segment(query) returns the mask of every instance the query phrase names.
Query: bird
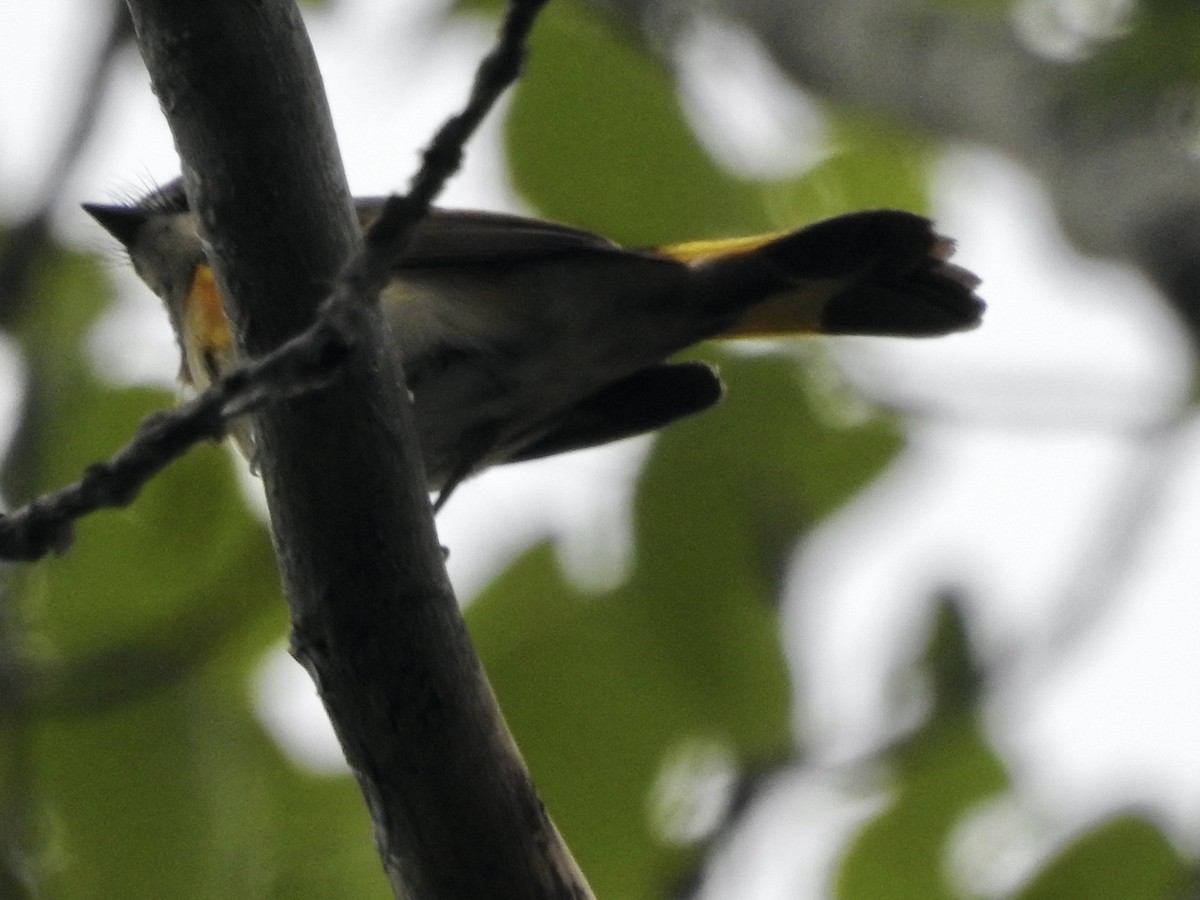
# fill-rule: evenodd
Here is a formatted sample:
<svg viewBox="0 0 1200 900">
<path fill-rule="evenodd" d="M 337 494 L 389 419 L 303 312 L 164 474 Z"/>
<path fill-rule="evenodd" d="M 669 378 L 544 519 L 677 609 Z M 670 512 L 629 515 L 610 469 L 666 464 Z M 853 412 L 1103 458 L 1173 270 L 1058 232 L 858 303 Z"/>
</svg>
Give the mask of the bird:
<svg viewBox="0 0 1200 900">
<path fill-rule="evenodd" d="M 784 232 L 629 249 L 593 232 L 555 222 L 502 213 L 432 208 L 413 230 L 408 249 L 393 266 L 380 298 L 387 343 L 397 354 L 411 393 L 427 482 L 440 507 L 460 482 L 490 466 L 544 457 L 650 432 L 715 405 L 725 388 L 713 365 L 672 359 L 675 354 L 705 340 L 833 335 L 937 337 L 978 327 L 986 305 L 975 292 L 981 279 L 949 260 L 956 246 L 925 217 L 891 208 L 850 213 Z M 123 246 L 138 276 L 164 303 L 179 344 L 181 381 L 202 390 L 238 364 L 239 356 L 230 321 L 181 179 L 176 179 L 127 204 L 84 204 L 84 209 Z M 381 213 L 385 197 L 355 199 L 358 221 L 365 232 Z M 253 442 L 243 429 L 242 450 Z"/>
</svg>

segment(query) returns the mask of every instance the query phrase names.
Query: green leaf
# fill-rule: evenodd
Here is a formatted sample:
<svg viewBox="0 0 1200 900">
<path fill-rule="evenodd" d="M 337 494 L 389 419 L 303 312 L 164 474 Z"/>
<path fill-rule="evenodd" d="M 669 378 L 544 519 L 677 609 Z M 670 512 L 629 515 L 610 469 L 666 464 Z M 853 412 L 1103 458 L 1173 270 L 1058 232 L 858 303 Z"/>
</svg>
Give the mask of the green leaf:
<svg viewBox="0 0 1200 900">
<path fill-rule="evenodd" d="M 190 632 L 195 646 L 205 645 L 201 638 L 251 610 L 230 573 L 273 569 L 271 549 L 263 526 L 248 512 L 226 450 L 207 445 L 196 448 L 158 474 L 129 508 L 96 512 L 78 523 L 73 546 L 67 554 L 19 569 L 20 600 L 44 657 L 71 665 L 109 665 L 140 656 L 147 666 L 171 658 L 181 630 Z M 144 417 L 175 405 L 169 393 L 142 388 L 117 388 L 100 380 L 92 370 L 84 346 L 89 329 L 104 308 L 110 292 L 97 265 L 75 255 L 52 251 L 36 279 L 26 313 L 16 330 L 29 362 L 30 386 L 24 426 L 6 463 L 5 484 L 21 498 L 60 488 L 79 479 L 88 466 L 108 458 L 128 442 Z"/>
<path fill-rule="evenodd" d="M 765 230 L 771 225 L 763 213 L 759 189 L 751 183 L 739 181 L 717 167 L 697 142 L 680 109 L 672 82 L 665 72 L 604 19 L 569 0 L 548 5 L 533 32 L 527 72 L 517 87 L 506 122 L 509 162 L 515 184 L 524 197 L 547 216 L 599 231 L 622 243 L 644 245 Z"/>
<path fill-rule="evenodd" d="M 1129 30 L 1118 39 L 1100 47 L 1099 52 L 1082 66 L 1083 83 L 1098 101 L 1113 107 L 1115 95 L 1125 95 L 1135 100 L 1147 93 L 1160 93 L 1183 87 L 1193 94 L 1200 83 L 1200 8 L 1191 0 L 1142 0 L 1135 5 Z M 1127 110 L 1130 115 L 1162 114 L 1162 110 L 1151 105 Z"/>
<path fill-rule="evenodd" d="M 269 572 L 273 558 L 264 528 L 250 514 L 240 494 L 228 456 L 216 448 L 202 446 L 158 474 L 128 509 L 96 512 L 78 525 L 75 541 L 68 554 L 47 560 L 23 572 L 23 592 L 36 631 L 54 656 L 67 658 L 93 653 L 166 628 L 182 615 L 203 632 L 195 616 L 236 616 L 248 605 L 237 582 L 230 583 L 229 572 L 242 570 L 247 556 Z M 53 424 L 73 434 L 91 418 L 122 422 L 123 433 L 103 451 L 84 440 L 76 465 L 50 466 L 80 473 L 86 464 L 110 453 L 133 432 L 140 413 L 158 404 L 137 390 L 95 396 L 97 404 L 86 416 L 58 418 Z"/>
<path fill-rule="evenodd" d="M 923 727 L 900 744 L 891 755 L 896 770 L 890 803 L 883 813 L 863 828 L 849 847 L 839 870 L 837 896 L 842 900 L 873 900 L 880 897 L 934 900 L 961 896 L 947 878 L 946 861 L 948 839 L 967 813 L 982 801 L 1008 788 L 1008 777 L 1001 763 L 987 743 L 976 719 L 974 703 L 979 679 L 975 666 L 966 652 L 966 636 L 952 604 L 945 603 L 939 613 L 926 664 L 933 675 L 935 699 L 932 716 Z"/>
<path fill-rule="evenodd" d="M 1031 883 L 1017 895 L 1018 900 L 1092 900 L 1096 898 L 1119 898 L 1123 900 L 1162 900 L 1190 895 L 1185 889 L 1195 881 L 1195 873 L 1158 829 L 1145 819 L 1134 815 L 1123 815 L 1115 818 L 1086 833 L 1048 862 Z"/>
<path fill-rule="evenodd" d="M 111 289 L 94 259 L 71 253 L 47 241 L 36 246 L 22 297 L 13 299 L 19 313 L 11 323 L 11 332 L 24 356 L 27 370 L 21 426 L 5 458 L 2 475 L 4 493 L 9 502 L 19 504 L 76 476 L 48 470 L 44 457 L 49 449 L 72 439 L 83 442 L 94 434 L 65 436 L 46 433 L 63 405 L 86 403 L 108 387 L 96 381 L 84 352 L 85 338 L 110 301 Z M 101 424 L 101 436 L 107 434 L 108 423 Z"/>
<path fill-rule="evenodd" d="M 371 841 L 369 821 L 356 786 L 349 777 L 320 777 L 298 771 L 283 759 L 254 716 L 240 666 L 223 657 L 183 681 L 104 714 L 47 721 L 36 732 L 37 781 L 47 847 L 40 862 L 47 870 L 46 895 L 61 899 L 104 897 L 215 900 L 228 897 L 300 900 L 334 897 L 391 897 Z M 247 657 L 255 641 L 246 643 L 239 652 Z"/>
<path fill-rule="evenodd" d="M 702 347 L 696 355 L 718 360 L 728 394 L 715 409 L 671 427 L 662 434 L 645 473 L 638 502 L 649 528 L 660 522 L 664 533 L 643 531 L 640 540 L 662 570 L 701 586 L 745 567 L 730 564 L 736 555 L 747 560 L 756 559 L 755 568 L 761 572 L 775 571 L 792 541 L 876 477 L 901 445 L 892 421 L 872 416 L 853 423 L 838 421 L 842 406 L 822 395 L 809 373 L 819 371 L 819 363 L 809 368 L 781 355 L 747 356 L 721 352 L 715 344 Z M 699 525 L 720 529 L 719 537 Z M 660 557 L 669 547 L 671 559 Z M 688 539 L 695 527 L 696 540 Z"/>
<path fill-rule="evenodd" d="M 830 107 L 827 111 L 830 151 L 827 157 L 797 179 L 773 183 L 765 191 L 766 200 L 776 218 L 785 223 L 813 221 L 860 209 L 891 208 L 920 213 L 928 208 L 928 182 L 931 169 L 937 157 L 936 147 L 928 138 L 880 116 Z"/>
<path fill-rule="evenodd" d="M 669 623 L 657 620 L 663 606 L 635 584 L 603 596 L 587 596 L 564 582 L 548 546 L 525 555 L 470 608 L 469 617 L 474 637 L 500 701 L 545 802 L 598 895 L 632 899 L 661 897 L 692 861 L 693 851 L 668 844 L 652 829 L 649 796 L 667 756 L 686 741 L 698 739 L 725 747 L 738 762 L 780 756 L 789 745 L 787 678 L 779 652 L 773 613 L 765 603 L 717 594 L 689 598 L 691 606 Z M 714 607 L 723 606 L 729 614 L 718 617 Z M 675 627 L 680 618 L 689 621 L 685 629 Z"/>
<path fill-rule="evenodd" d="M 539 547 L 514 564 L 468 611 L 472 632 L 503 708 L 551 813 L 600 897 L 660 898 L 695 861 L 695 850 L 671 845 L 653 828 L 650 797 L 668 761 L 688 746 L 708 746 L 731 758 L 742 773 L 791 754 L 790 683 L 780 648 L 775 609 L 789 551 L 800 532 L 847 498 L 882 467 L 898 444 L 893 428 L 881 420 L 853 428 L 819 421 L 805 395 L 800 367 L 779 357 L 729 358 L 726 370 L 730 396 L 717 410 L 672 427 L 660 438 L 641 484 L 636 508 L 637 560 L 628 583 L 603 595 L 588 594 L 566 583 L 548 547 Z"/>
<path fill-rule="evenodd" d="M 99 263 L 94 256 L 71 252 L 48 241 L 38 246 L 30 283 L 25 287 L 30 296 L 22 299 L 21 315 L 13 325 L 14 335 L 31 353 L 43 358 L 49 372 L 77 371 L 81 364 L 79 350 L 85 337 L 110 302 L 111 289 Z"/>
<path fill-rule="evenodd" d="M 844 857 L 838 876 L 837 897 L 841 900 L 872 900 L 876 898 L 933 900 L 959 897 L 946 876 L 947 841 L 966 813 L 981 801 L 1003 790 L 1008 783 L 1004 771 L 971 718 L 957 717 L 932 724 L 905 750 L 906 764 L 900 768 L 891 805 L 857 835 Z"/>
</svg>

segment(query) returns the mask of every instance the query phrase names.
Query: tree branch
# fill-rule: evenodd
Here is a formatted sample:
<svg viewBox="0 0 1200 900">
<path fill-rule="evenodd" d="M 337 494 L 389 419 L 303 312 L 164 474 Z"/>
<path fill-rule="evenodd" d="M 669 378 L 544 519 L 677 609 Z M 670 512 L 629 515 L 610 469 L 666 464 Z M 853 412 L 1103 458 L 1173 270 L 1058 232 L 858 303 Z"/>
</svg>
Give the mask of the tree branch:
<svg viewBox="0 0 1200 900">
<path fill-rule="evenodd" d="M 256 416 L 258 449 L 293 626 L 293 653 L 312 673 L 371 811 L 379 848 L 396 896 L 426 898 L 590 897 L 586 884 L 536 796 L 470 644 L 442 565 L 401 373 L 381 338 L 383 331 L 377 306 L 360 302 L 349 307 L 354 349 L 335 384 L 317 394 L 270 405 Z M 215 0 L 202 4 L 130 0 L 142 53 L 179 148 L 188 194 L 208 242 L 223 296 L 233 298 L 240 335 L 251 355 L 267 352 L 304 328 L 358 246 L 359 239 L 316 65 L 296 8 L 285 0 Z M 353 294 L 377 284 L 378 270 L 360 258 L 343 282 Z M 524 16 L 537 5 L 516 3 Z"/>
</svg>

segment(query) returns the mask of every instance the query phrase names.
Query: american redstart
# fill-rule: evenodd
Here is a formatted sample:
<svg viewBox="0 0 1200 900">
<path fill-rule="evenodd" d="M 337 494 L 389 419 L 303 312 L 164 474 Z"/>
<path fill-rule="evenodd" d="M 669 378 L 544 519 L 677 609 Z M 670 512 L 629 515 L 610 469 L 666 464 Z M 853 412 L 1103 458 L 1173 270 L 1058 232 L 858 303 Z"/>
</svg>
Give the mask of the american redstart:
<svg viewBox="0 0 1200 900">
<path fill-rule="evenodd" d="M 801 334 L 938 336 L 978 326 L 985 305 L 974 293 L 978 278 L 948 261 L 954 246 L 919 215 L 886 209 L 842 215 L 792 232 L 637 249 L 624 248 L 596 234 L 552 222 L 501 214 L 434 209 L 416 228 L 406 254 L 380 297 L 384 316 L 412 393 L 430 491 L 441 491 L 440 504 L 462 479 L 493 464 L 536 458 L 634 436 L 710 407 L 724 391 L 716 370 L 704 363 L 666 361 L 674 353 L 708 338 L 775 337 Z M 85 210 L 124 245 L 139 276 L 164 301 L 182 352 L 181 380 L 202 389 L 237 363 L 236 344 L 182 184 L 178 179 L 129 205 L 85 205 Z M 368 227 L 382 208 L 381 197 L 355 201 L 361 225 Z"/>
</svg>

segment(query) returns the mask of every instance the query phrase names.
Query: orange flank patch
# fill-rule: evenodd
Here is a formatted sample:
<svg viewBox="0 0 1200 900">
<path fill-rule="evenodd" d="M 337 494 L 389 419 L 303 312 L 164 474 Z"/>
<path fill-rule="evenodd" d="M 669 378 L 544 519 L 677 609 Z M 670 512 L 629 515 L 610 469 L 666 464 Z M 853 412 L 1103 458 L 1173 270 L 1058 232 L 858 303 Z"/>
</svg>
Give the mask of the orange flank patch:
<svg viewBox="0 0 1200 900">
<path fill-rule="evenodd" d="M 185 301 L 184 336 L 188 380 L 202 388 L 232 364 L 234 352 L 230 323 L 225 313 L 212 269 L 208 265 L 200 264 L 197 268 L 191 289 Z"/>
<path fill-rule="evenodd" d="M 197 343 L 206 348 L 222 350 L 233 343 L 233 332 L 229 330 L 229 322 L 221 302 L 221 292 L 217 288 L 217 281 L 210 268 L 202 263 L 196 267 L 196 277 L 192 281 L 192 290 L 187 296 L 187 326 Z"/>
<path fill-rule="evenodd" d="M 226 316 L 212 270 L 209 266 L 202 264 L 197 266 L 196 273 L 191 290 L 186 301 L 186 314 L 188 331 L 192 337 L 202 348 L 221 351 L 226 349 L 233 343 L 229 320 Z"/>
</svg>

